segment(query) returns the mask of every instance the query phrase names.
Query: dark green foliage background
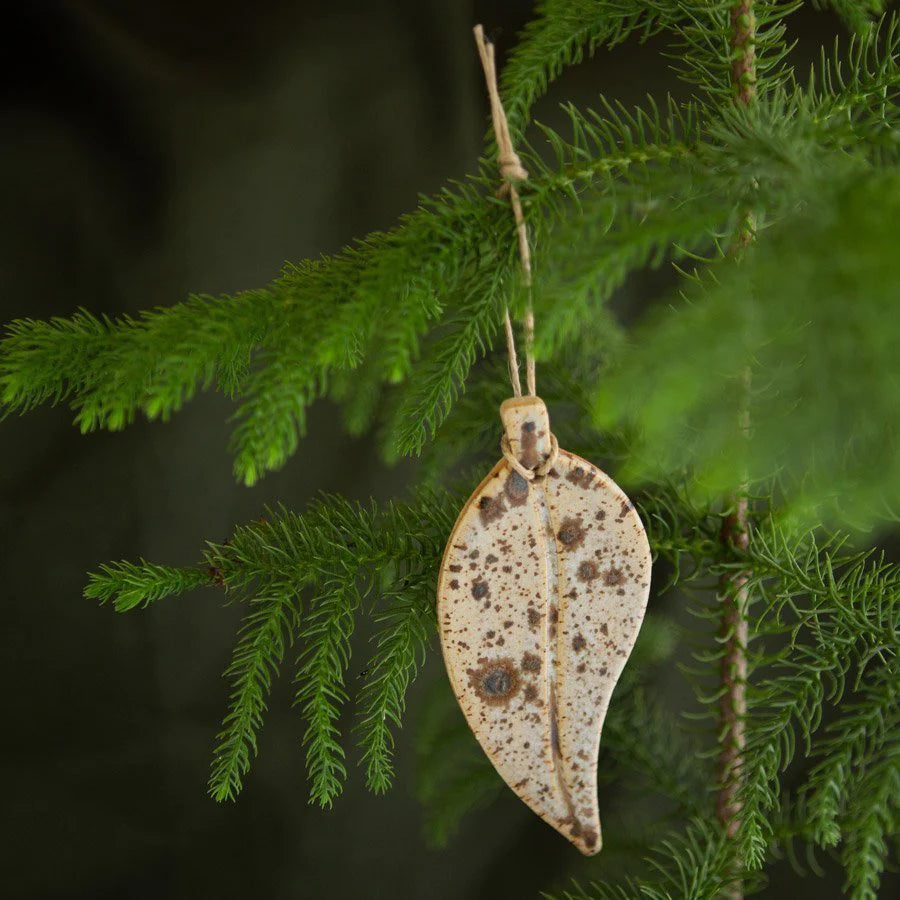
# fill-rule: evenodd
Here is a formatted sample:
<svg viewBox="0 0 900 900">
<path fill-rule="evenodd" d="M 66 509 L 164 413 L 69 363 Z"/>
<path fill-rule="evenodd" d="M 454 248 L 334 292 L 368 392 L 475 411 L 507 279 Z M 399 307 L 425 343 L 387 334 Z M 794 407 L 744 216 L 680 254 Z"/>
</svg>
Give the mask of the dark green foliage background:
<svg viewBox="0 0 900 900">
<path fill-rule="evenodd" d="M 232 403 L 206 392 L 166 425 L 138 421 L 124 432 L 77 435 L 67 408 L 46 408 L 3 422 L 4 615 L 0 646 L 11 738 L 4 741 L 6 890 L 15 897 L 521 897 L 564 886 L 567 875 L 603 879 L 641 850 L 640 831 L 666 804 L 623 794 L 614 770 L 604 790 L 607 853 L 583 862 L 496 782 L 457 716 L 434 653 L 414 686 L 397 749 L 395 788 L 382 797 L 364 791 L 365 762 L 350 715 L 317 727 L 344 729 L 351 778 L 329 812 L 307 805 L 308 794 L 329 797 L 336 781 L 314 758 L 308 780 L 300 747 L 304 731 L 287 672 L 275 684 L 254 767 L 237 804 L 214 804 L 203 792 L 209 757 L 228 690 L 219 673 L 227 666 L 242 612 L 207 589 L 123 617 L 80 599 L 85 572 L 107 559 L 149 559 L 190 566 L 208 539 L 221 540 L 277 502 L 302 511 L 319 489 L 361 500 L 402 495 L 410 464 L 388 469 L 378 462 L 371 436 L 347 438 L 338 417 L 359 433 L 372 400 L 354 374 L 336 376 L 335 396 L 352 400 L 342 412 L 323 401 L 308 411 L 308 438 L 282 470 L 258 480 L 253 421 L 238 426 L 237 472 L 252 488 L 235 486 L 228 447 Z M 3 166 L 2 319 L 69 316 L 77 306 L 112 317 L 179 301 L 188 294 L 227 295 L 268 284 L 284 262 L 333 253 L 359 235 L 385 228 L 452 177 L 471 172 L 481 150 L 485 108 L 469 30 L 475 20 L 502 27 L 501 52 L 530 14 L 526 3 L 393 2 L 389 4 L 261 2 L 240 12 L 204 0 L 133 7 L 95 0 L 41 14 L 24 12 L 6 30 Z M 700 813 L 704 766 L 682 732 L 668 731 L 667 707 L 685 701 L 668 668 L 689 660 L 684 597 L 674 593 L 656 607 L 670 625 L 650 624 L 637 654 L 652 675 L 645 686 L 624 683 L 606 733 L 656 780 L 649 787 Z M 752 276 L 765 286 L 800 241 L 815 241 L 825 263 L 830 242 L 854 237 L 883 266 L 846 273 L 798 270 L 773 293 L 768 311 L 782 326 L 790 298 L 811 295 L 814 278 L 852 277 L 872 300 L 855 326 L 865 338 L 878 333 L 878 315 L 890 315 L 897 265 L 871 212 L 881 192 L 896 197 L 896 184 L 869 185 L 870 197 L 839 193 L 853 160 L 834 177 L 839 222 L 812 212 L 801 234 L 774 235 Z M 659 41 L 630 42 L 567 74 L 539 108 L 539 118 L 564 132 L 570 123 L 553 98 L 596 106 L 600 90 L 628 104 L 672 86 Z M 682 343 L 677 332 L 652 342 L 593 408 L 596 423 L 616 422 L 648 398 L 685 398 L 684 421 L 694 425 L 717 386 L 683 381 L 667 394 L 648 362 Z M 588 302 L 566 278 L 586 261 L 561 254 L 539 287 L 549 355 L 563 343 L 622 340 L 609 319 L 587 333 L 553 301 Z M 715 162 L 723 194 L 687 204 L 676 224 L 640 213 L 634 225 L 650 236 L 648 262 L 684 221 L 717 221 L 730 186 L 743 176 L 732 133 L 723 136 Z M 802 882 L 785 861 L 769 869 L 767 896 L 841 896 L 842 872 L 825 855 L 805 867 L 824 877 Z M 776 185 L 811 173 L 842 134 L 814 137 L 785 130 L 784 145 L 810 147 L 810 156 L 787 165 L 774 142 L 766 175 Z M 458 421 L 494 427 L 494 404 L 504 396 L 500 364 L 456 406 Z M 715 290 L 689 321 L 695 334 L 747 335 L 743 305 L 716 305 Z M 442 396 L 424 391 L 398 411 L 400 452 L 418 449 Z M 664 266 L 615 294 L 615 312 L 628 323 L 674 281 Z M 835 17 L 805 9 L 789 21 L 802 60 L 840 29 Z M 230 316 L 221 319 L 239 348 L 234 359 L 202 373 L 228 390 L 240 377 L 240 350 L 261 337 Z M 165 325 L 168 346 L 214 355 L 221 333 L 192 334 L 189 312 Z M 395 379 L 404 375 L 401 333 L 373 328 L 374 363 Z M 371 673 L 371 620 L 361 616 L 347 678 L 351 696 Z M 326 326 L 322 361 L 337 365 L 360 350 L 340 342 L 340 323 L 300 321 L 290 327 Z M 650 434 L 673 447 L 671 459 L 633 457 L 632 475 L 653 475 L 680 462 L 678 434 Z M 645 508 L 671 560 L 680 560 L 680 535 L 667 533 L 665 503 Z M 264 393 L 284 378 L 303 395 L 318 361 L 306 372 L 272 370 L 257 387 Z M 698 826 L 678 844 L 677 857 L 699 860 L 714 838 Z M 547 390 L 578 400 L 579 380 L 597 374 L 547 374 Z M 79 411 L 87 423 L 103 419 L 117 387 L 100 373 L 100 406 Z M 863 514 L 879 478 L 863 470 L 849 512 Z M 784 553 L 761 534 L 756 564 L 771 577 Z M 235 542 L 248 559 L 266 543 L 266 526 L 253 527 Z M 698 342 L 712 362 L 739 357 L 734 343 Z M 557 428 L 575 451 L 580 427 L 560 408 Z M 449 429 L 453 451 L 480 443 L 484 435 Z M 372 550 L 386 584 L 395 576 L 389 547 Z M 733 471 L 708 464 L 705 474 L 715 490 L 728 483 Z M 716 527 L 701 515 L 692 547 L 705 547 Z M 785 347 L 753 347 L 767 372 Z M 832 324 L 838 357 L 854 350 L 839 322 Z M 872 345 L 874 369 L 891 365 L 891 346 Z M 427 534 L 408 558 L 432 554 L 440 536 Z M 484 224 L 502 236 L 505 210 L 485 213 Z M 649 747 L 640 738 L 643 723 L 671 743 Z M 442 456 L 425 446 L 425 473 L 439 472 Z M 713 462 L 734 448 L 724 433 L 710 454 Z M 896 411 L 896 384 L 882 396 L 885 417 Z M 276 465 L 295 448 L 293 429 L 287 429 Z M 481 298 L 458 297 L 461 322 Z M 762 820 L 770 799 L 763 785 L 754 787 Z M 329 280 L 353 285 L 352 261 Z M 436 781 L 427 774 L 440 758 L 453 758 Z M 488 271 L 470 281 L 496 294 Z M 815 375 L 835 357 L 826 353 L 810 367 Z M 677 142 L 659 151 L 677 159 L 684 148 Z M 172 386 L 175 407 L 192 392 Z M 64 363 L 86 343 L 77 333 Z M 432 502 L 452 517 L 453 498 Z M 303 657 L 306 674 L 326 663 Z M 687 168 L 672 189 L 691 187 Z M 802 492 L 790 513 L 804 516 Z M 797 128 L 816 126 L 815 109 Z M 432 371 L 448 362 L 437 348 Z M 298 274 L 315 285 L 315 267 Z M 614 271 L 603 291 L 620 287 Z M 387 777 L 368 769 L 374 787 Z M 397 589 L 396 603 L 417 602 Z M 147 411 L 165 420 L 165 404 Z M 403 318 L 411 335 L 422 323 Z"/>
</svg>

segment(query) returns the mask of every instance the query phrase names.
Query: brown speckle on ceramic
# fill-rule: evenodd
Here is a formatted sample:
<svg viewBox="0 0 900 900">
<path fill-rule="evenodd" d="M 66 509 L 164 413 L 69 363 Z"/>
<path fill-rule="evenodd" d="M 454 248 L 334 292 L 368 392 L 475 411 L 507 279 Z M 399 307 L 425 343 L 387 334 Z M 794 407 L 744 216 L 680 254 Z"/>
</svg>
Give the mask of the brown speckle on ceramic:
<svg viewBox="0 0 900 900">
<path fill-rule="evenodd" d="M 517 694 L 521 685 L 521 679 L 517 668 L 511 659 L 505 657 L 491 660 L 482 660 L 478 669 L 468 669 L 469 684 L 483 703 L 493 706 L 507 706 L 512 698 Z"/>
<path fill-rule="evenodd" d="M 527 502 L 529 491 L 529 485 L 527 480 L 518 472 L 513 469 L 505 480 L 504 485 L 504 493 L 507 500 L 511 506 L 518 506 Z"/>
<path fill-rule="evenodd" d="M 438 610 L 443 651 L 454 692 L 474 733 L 502 777 L 533 810 L 587 855 L 599 851 L 601 844 L 596 774 L 600 734 L 609 700 L 639 631 L 649 590 L 650 553 L 643 527 L 630 501 L 606 475 L 588 462 L 561 449 L 549 475 L 530 482 L 501 459 L 463 508 L 448 542 L 438 582 Z M 534 468 L 550 455 L 550 428 L 545 406 L 537 397 L 522 397 L 504 403 L 501 413 L 512 452 L 526 468 Z"/>
<path fill-rule="evenodd" d="M 586 535 L 586 531 L 580 518 L 566 517 L 562 522 L 557 533 L 558 540 L 569 550 L 575 550 L 583 544 Z"/>
</svg>

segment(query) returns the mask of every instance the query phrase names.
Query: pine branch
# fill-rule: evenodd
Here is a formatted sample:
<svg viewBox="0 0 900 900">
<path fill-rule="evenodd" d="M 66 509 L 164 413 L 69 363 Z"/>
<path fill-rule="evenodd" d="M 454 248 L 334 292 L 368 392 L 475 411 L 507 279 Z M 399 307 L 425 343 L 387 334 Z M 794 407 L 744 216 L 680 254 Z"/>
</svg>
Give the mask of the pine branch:
<svg viewBox="0 0 900 900">
<path fill-rule="evenodd" d="M 340 733 L 337 724 L 341 709 L 348 699 L 344 684 L 344 679 L 350 656 L 350 638 L 354 630 L 355 614 L 361 600 L 356 585 L 343 580 L 322 585 L 298 637 L 305 645 L 299 658 L 295 682 L 298 686 L 294 703 L 300 708 L 307 725 L 303 740 L 306 751 L 306 767 L 310 782 L 310 800 L 328 809 L 340 791 L 347 773 L 344 763 L 345 753 L 340 744 Z"/>
<path fill-rule="evenodd" d="M 878 895 L 880 877 L 888 857 L 888 841 L 896 838 L 900 817 L 897 812 L 900 805 L 900 733 L 895 706 L 893 710 L 892 733 L 889 738 L 889 748 L 885 754 L 857 772 L 851 779 L 853 802 L 842 823 L 842 830 L 845 836 L 842 858 L 847 874 L 845 889 L 854 900 L 874 900 Z"/>
<path fill-rule="evenodd" d="M 817 742 L 814 753 L 821 761 L 809 772 L 804 789 L 807 815 L 812 827 L 813 838 L 823 846 L 835 846 L 842 840 L 839 820 L 846 819 L 845 809 L 860 806 L 860 793 L 857 789 L 855 773 L 862 773 L 880 762 L 881 751 L 886 748 L 887 759 L 900 755 L 900 686 L 894 672 L 882 667 L 858 692 L 859 699 L 841 704 L 838 718 L 828 726 L 822 739 Z M 852 840 L 853 830 L 848 828 L 848 837 Z"/>
<path fill-rule="evenodd" d="M 429 639 L 434 629 L 434 607 L 430 581 L 426 580 L 423 573 L 418 573 L 412 586 L 398 590 L 386 609 L 375 614 L 375 620 L 381 627 L 373 638 L 375 648 L 366 670 L 367 680 L 358 698 L 362 716 L 357 727 L 362 733 L 359 744 L 363 751 L 361 762 L 366 768 L 367 786 L 376 793 L 385 793 L 392 784 L 394 773 L 392 758 L 395 743 L 391 728 L 399 728 L 405 711 L 408 686 L 424 663 Z"/>
<path fill-rule="evenodd" d="M 873 23 L 873 18 L 881 14 L 885 6 L 885 0 L 813 0 L 814 6 L 824 9 L 830 7 L 840 16 L 851 30 L 857 34 L 864 34 L 871 30 Z"/>
<path fill-rule="evenodd" d="M 865 554 L 842 554 L 840 540 L 821 548 L 810 538 L 790 540 L 776 528 L 753 535 L 749 558 L 753 576 L 752 589 L 762 600 L 762 609 L 751 622 L 751 633 L 757 644 L 751 656 L 751 679 L 748 690 L 747 743 L 744 766 L 743 815 L 739 838 L 749 866 L 761 866 L 774 835 L 772 817 L 778 807 L 779 775 L 794 758 L 799 742 L 808 756 L 820 752 L 814 742 L 826 702 L 837 702 L 843 695 L 853 667 L 861 678 L 867 667 L 892 664 L 896 651 L 895 638 L 900 612 L 900 571 Z M 867 724 L 876 726 L 884 712 L 880 699 L 870 698 L 867 707 Z M 850 729 L 858 726 L 858 712 L 852 704 L 840 710 L 850 718 L 835 728 Z M 820 785 L 824 773 L 813 771 L 809 787 Z M 895 698 L 897 673 L 892 669 L 889 689 Z M 821 752 L 827 754 L 835 747 L 826 737 Z M 816 806 L 810 806 L 809 816 L 816 817 Z M 829 756 L 838 765 L 841 759 Z"/>
<path fill-rule="evenodd" d="M 496 273 L 477 282 L 467 291 L 456 316 L 446 324 L 446 333 L 439 337 L 415 370 L 415 377 L 407 388 L 392 424 L 393 452 L 400 455 L 419 454 L 426 442 L 432 438 L 448 414 L 453 404 L 464 387 L 467 376 L 478 355 L 488 351 L 499 324 L 499 308 L 501 296 L 502 274 Z"/>
<path fill-rule="evenodd" d="M 179 595 L 189 590 L 214 583 L 214 576 L 207 570 L 192 568 L 179 568 L 155 565 L 142 560 L 139 564 L 124 561 L 100 566 L 100 573 L 92 573 L 83 593 L 85 598 L 98 600 L 102 603 L 111 602 L 116 612 L 124 612 L 139 607 L 146 607 L 163 598 Z"/>
<path fill-rule="evenodd" d="M 105 566 L 91 577 L 84 594 L 125 611 L 201 585 L 217 584 L 251 606 L 226 676 L 232 682 L 232 692 L 214 758 L 209 792 L 218 800 L 235 798 L 255 754 L 271 682 L 295 636 L 300 642 L 295 699 L 307 724 L 304 740 L 313 801 L 328 807 L 340 790 L 346 771 L 337 722 L 349 698 L 345 678 L 350 656 L 350 642 L 363 598 L 385 597 L 390 604 L 374 616 L 381 627 L 375 636 L 375 650 L 357 699 L 360 706 L 359 732 L 369 787 L 380 793 L 388 788 L 392 779 L 393 729 L 401 725 L 406 692 L 422 660 L 433 625 L 433 588 L 436 571 L 459 498 L 436 492 L 421 492 L 412 503 L 361 506 L 332 495 L 312 504 L 303 515 L 279 509 L 268 518 L 236 529 L 229 542 L 209 545 L 202 564 L 192 569 L 123 562 Z M 316 590 L 301 622 L 299 594 L 310 586 Z"/>
<path fill-rule="evenodd" d="M 669 55 L 673 61 L 673 67 L 681 79 L 700 88 L 713 106 L 722 107 L 750 91 L 763 97 L 779 88 L 790 76 L 790 69 L 784 61 L 793 46 L 785 40 L 786 28 L 784 20 L 801 6 L 800 0 L 754 0 L 751 12 L 741 11 L 748 18 L 742 26 L 753 30 L 753 67 L 736 73 L 735 65 L 739 62 L 732 40 L 732 10 L 738 8 L 734 2 L 712 2 L 687 9 L 684 19 L 675 23 L 672 28 L 675 38 Z"/>
<path fill-rule="evenodd" d="M 674 831 L 657 845 L 646 859 L 647 874 L 641 877 L 631 877 L 618 884 L 592 882 L 589 889 L 576 884 L 573 890 L 564 892 L 558 900 L 632 900 L 636 897 L 645 897 L 651 900 L 669 900 L 674 897 L 690 900 L 718 900 L 731 883 L 733 872 L 730 865 L 730 853 L 722 835 L 716 824 L 702 819 L 694 819 L 687 829 Z"/>
<path fill-rule="evenodd" d="M 511 131 L 516 143 L 529 120 L 533 105 L 567 66 L 578 64 L 587 56 L 593 56 L 600 46 L 614 47 L 636 33 L 644 40 L 660 29 L 667 20 L 677 13 L 678 4 L 665 2 L 645 5 L 639 8 L 625 0 L 544 0 L 537 5 L 537 16 L 527 24 L 511 54 L 501 78 L 501 93 L 504 98 Z"/>
<path fill-rule="evenodd" d="M 801 522 L 839 515 L 863 526 L 900 499 L 900 474 L 892 448 L 897 441 L 891 411 L 900 400 L 892 389 L 899 380 L 890 375 L 896 367 L 890 285 L 898 280 L 889 223 L 897 217 L 895 175 L 856 175 L 851 168 L 820 198 L 808 197 L 809 208 L 761 234 L 756 248 L 738 270 L 727 261 L 717 266 L 716 281 L 707 275 L 702 302 L 680 305 L 644 327 L 636 337 L 635 350 L 607 382 L 598 400 L 596 426 L 636 422 L 642 439 L 626 477 L 656 477 L 691 465 L 700 491 L 721 491 L 738 482 L 745 467 L 753 483 L 768 479 L 779 466 L 791 513 Z M 750 406 L 754 428 L 750 441 L 742 442 L 733 425 L 733 405 L 741 375 L 748 364 L 754 373 Z M 866 296 L 849 329 L 841 327 L 847 306 L 856 296 Z M 881 390 L 871 391 L 868 371 L 879 371 Z M 853 409 L 853 420 L 848 424 L 842 414 Z M 695 349 L 688 355 L 679 351 L 688 344 Z M 864 346 L 866 367 L 859 365 Z"/>
<path fill-rule="evenodd" d="M 257 752 L 257 733 L 261 729 L 273 678 L 278 673 L 286 647 L 291 644 L 300 616 L 299 605 L 290 585 L 274 583 L 270 585 L 251 601 L 251 611 L 241 625 L 240 638 L 225 676 L 231 683 L 232 690 L 229 696 L 229 709 L 222 722 L 223 728 L 217 736 L 209 782 L 209 793 L 217 801 L 234 800 L 241 790 L 243 781 Z"/>
<path fill-rule="evenodd" d="M 251 350 L 270 328 L 276 308 L 272 294 L 260 291 L 222 298 L 192 297 L 187 303 L 142 313 L 139 318 L 100 319 L 82 310 L 69 319 L 55 318 L 48 321 L 17 320 L 7 326 L 0 363 L 0 399 L 7 413 L 28 411 L 43 403 L 69 402 L 76 414 L 75 423 L 84 433 L 99 428 L 117 430 L 132 422 L 139 409 L 150 419 L 167 419 L 198 391 L 215 383 L 230 396 L 239 390 L 249 368 Z"/>
<path fill-rule="evenodd" d="M 140 411 L 151 417 L 171 415 L 199 388 L 215 383 L 239 399 L 238 420 L 232 441 L 238 477 L 249 483 L 287 461 L 305 430 L 305 410 L 336 376 L 348 376 L 368 361 L 367 404 L 360 409 L 363 423 L 383 384 L 406 379 L 402 405 L 405 422 L 398 446 L 417 453 L 458 393 L 472 361 L 495 331 L 504 294 L 515 280 L 509 219 L 500 203 L 486 198 L 495 180 L 482 172 L 467 185 L 454 185 L 429 200 L 391 232 L 373 235 L 334 257 L 290 268 L 267 290 L 218 300 L 198 299 L 133 320 L 102 322 L 82 313 L 69 320 L 13 323 L 3 345 L 0 372 L 7 411 L 28 409 L 43 401 L 69 402 L 83 428 L 122 427 Z M 821 134 L 790 134 L 790 153 L 771 154 L 771 123 L 790 119 L 781 114 L 757 125 L 757 143 L 727 139 L 736 123 L 724 121 L 718 130 L 669 103 L 662 114 L 653 106 L 632 113 L 608 104 L 599 115 L 570 112 L 572 136 L 569 141 L 545 128 L 544 135 L 558 158 L 552 169 L 532 155 L 527 161 L 535 174 L 525 196 L 530 224 L 549 239 L 538 287 L 538 311 L 546 319 L 542 340 L 552 353 L 577 329 L 577 320 L 595 312 L 628 272 L 709 243 L 732 227 L 734 187 L 760 171 L 760 154 L 769 152 L 767 178 L 760 178 L 759 197 L 795 204 L 794 168 L 785 161 L 819 147 Z M 575 233 L 604 239 L 585 270 Z M 415 363 L 423 336 L 435 326 L 446 334 L 420 363 Z M 392 341 L 376 340 L 387 314 L 403 320 Z M 572 212 L 573 203 L 579 214 L 563 229 L 557 223 Z M 436 371 L 447 361 L 450 373 Z"/>
<path fill-rule="evenodd" d="M 801 116 L 807 117 L 821 130 L 823 139 L 833 141 L 837 137 L 850 152 L 858 152 L 867 145 L 888 152 L 896 142 L 891 138 L 900 123 L 900 17 L 895 13 L 881 18 L 863 33 L 852 35 L 845 52 L 841 52 L 840 40 L 836 39 L 831 54 L 822 48 L 819 65 L 811 70 L 807 87 L 803 89 L 793 85 L 786 105 L 798 105 Z"/>
</svg>

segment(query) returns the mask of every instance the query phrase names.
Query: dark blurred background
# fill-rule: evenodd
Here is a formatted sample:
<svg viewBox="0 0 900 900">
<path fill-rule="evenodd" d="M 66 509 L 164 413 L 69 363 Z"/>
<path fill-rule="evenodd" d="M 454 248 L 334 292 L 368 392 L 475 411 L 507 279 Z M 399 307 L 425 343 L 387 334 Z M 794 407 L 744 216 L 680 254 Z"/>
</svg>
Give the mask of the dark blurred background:
<svg viewBox="0 0 900 900">
<path fill-rule="evenodd" d="M 217 806 L 204 794 L 210 753 L 226 700 L 222 678 L 241 613 L 211 590 L 123 617 L 80 598 L 86 571 L 109 559 L 141 557 L 179 565 L 196 561 L 205 539 L 220 540 L 275 501 L 299 508 L 320 488 L 359 498 L 402 493 L 409 469 L 384 470 L 361 443 L 342 436 L 332 408 L 319 404 L 311 417 L 311 436 L 288 466 L 250 490 L 234 484 L 227 449 L 229 403 L 204 394 L 167 425 L 139 423 L 122 433 L 79 436 L 66 409 L 45 409 L 2 423 L 0 479 L 4 565 L 0 665 L 4 696 L 1 894 L 12 897 L 530 898 L 575 872 L 603 875 L 603 855 L 587 865 L 510 794 L 466 819 L 458 837 L 443 851 L 426 846 L 411 786 L 411 739 L 423 686 L 441 675 L 436 653 L 417 685 L 399 748 L 397 786 L 383 799 L 367 794 L 353 762 L 346 791 L 329 813 L 307 806 L 298 716 L 290 709 L 290 676 L 275 690 L 257 761 L 237 804 Z M 487 123 L 485 98 L 470 28 L 480 20 L 506 49 L 531 12 L 529 2 L 257 0 L 251 4 L 172 0 L 149 3 L 75 0 L 7 5 L 3 16 L 0 259 L 2 319 L 67 315 L 79 307 L 113 315 L 176 302 L 191 292 L 233 292 L 266 284 L 286 261 L 335 251 L 354 237 L 390 225 L 424 193 L 473 169 Z M 655 44 L 620 48 L 568 74 L 540 113 L 553 122 L 559 97 L 590 104 L 601 90 L 630 102 L 667 87 L 667 67 Z M 775 869 L 768 896 L 840 897 L 838 874 L 802 885 L 786 865 Z M 832 18 L 804 12 L 793 20 L 805 53 L 838 30 Z"/>
</svg>

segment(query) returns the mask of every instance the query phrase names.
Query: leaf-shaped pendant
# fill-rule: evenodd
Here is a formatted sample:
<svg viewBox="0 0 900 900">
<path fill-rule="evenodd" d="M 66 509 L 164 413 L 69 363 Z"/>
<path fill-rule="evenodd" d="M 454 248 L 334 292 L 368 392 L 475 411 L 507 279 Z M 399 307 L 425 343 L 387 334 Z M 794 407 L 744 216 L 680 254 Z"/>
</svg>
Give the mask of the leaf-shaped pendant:
<svg viewBox="0 0 900 900">
<path fill-rule="evenodd" d="M 462 508 L 445 550 L 438 583 L 438 619 L 444 658 L 453 689 L 472 730 L 498 772 L 523 801 L 585 854 L 597 853 L 601 845 L 597 789 L 597 769 L 600 735 L 612 691 L 631 651 L 644 616 L 649 589 L 651 556 L 644 528 L 631 502 L 618 486 L 592 464 L 555 446 L 545 405 L 537 396 L 508 399 L 500 408 L 505 430 L 505 458 L 498 462 Z"/>
</svg>

